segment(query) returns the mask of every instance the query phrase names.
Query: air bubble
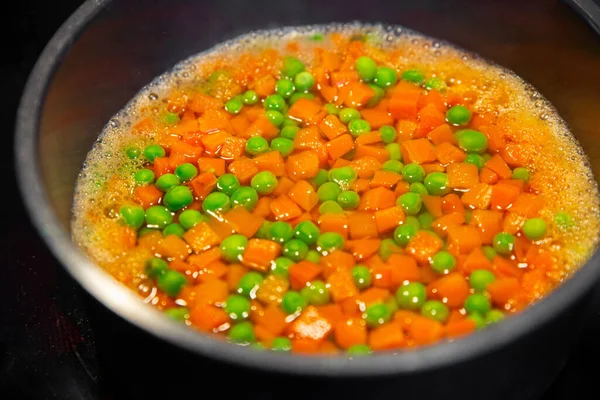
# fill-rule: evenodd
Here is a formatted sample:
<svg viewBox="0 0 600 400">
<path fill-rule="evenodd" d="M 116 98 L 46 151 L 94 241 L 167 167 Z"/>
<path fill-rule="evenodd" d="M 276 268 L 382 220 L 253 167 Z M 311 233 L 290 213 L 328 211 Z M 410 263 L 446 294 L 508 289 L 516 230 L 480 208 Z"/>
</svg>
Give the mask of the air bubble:
<svg viewBox="0 0 600 400">
<path fill-rule="evenodd" d="M 547 120 L 549 117 L 550 116 L 546 113 L 542 113 L 539 115 L 540 119 L 545 120 Z"/>
<path fill-rule="evenodd" d="M 113 119 L 111 119 L 109 125 L 113 128 L 117 128 L 121 125 L 120 124 L 119 120 Z"/>
<path fill-rule="evenodd" d="M 152 101 L 156 101 L 157 100 L 159 96 L 155 93 L 151 93 L 148 95 L 148 99 Z"/>
<path fill-rule="evenodd" d="M 398 27 L 394 30 L 394 32 L 396 36 L 400 36 L 401 35 L 403 31 L 402 28 Z"/>
<path fill-rule="evenodd" d="M 385 39 L 386 39 L 387 42 L 392 42 L 394 40 L 394 36 L 390 35 L 387 35 Z"/>
<path fill-rule="evenodd" d="M 436 41 L 437 42 L 433 42 L 433 48 L 436 48 L 437 49 L 441 47 L 441 44 L 440 43 Z"/>
<path fill-rule="evenodd" d="M 498 76 L 502 79 L 505 79 L 506 78 L 506 74 L 502 73 Z"/>
</svg>

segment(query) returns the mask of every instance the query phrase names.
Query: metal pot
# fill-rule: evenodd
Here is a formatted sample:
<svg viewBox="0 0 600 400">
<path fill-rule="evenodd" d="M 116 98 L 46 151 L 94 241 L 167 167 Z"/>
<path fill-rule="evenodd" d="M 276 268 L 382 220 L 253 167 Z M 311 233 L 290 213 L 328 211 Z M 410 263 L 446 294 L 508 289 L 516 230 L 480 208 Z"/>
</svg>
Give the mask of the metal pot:
<svg viewBox="0 0 600 400">
<path fill-rule="evenodd" d="M 546 16 L 539 16 L 534 2 L 518 3 L 519 12 L 512 11 L 507 2 L 468 3 L 464 1 L 444 2 L 365 2 L 298 0 L 272 2 L 264 1 L 221 0 L 217 2 L 150 0 L 123 1 L 91 0 L 84 3 L 57 32 L 40 56 L 25 89 L 17 117 L 15 148 L 19 185 L 30 215 L 42 238 L 74 279 L 102 306 L 100 323 L 114 323 L 116 333 L 121 323 L 135 327 L 136 336 L 113 336 L 106 346 L 117 341 L 135 357 L 146 357 L 149 363 L 161 354 L 184 368 L 162 368 L 159 375 L 190 383 L 227 372 L 232 383 L 225 388 L 230 393 L 260 394 L 265 398 L 274 397 L 272 381 L 286 385 L 293 396 L 306 387 L 313 399 L 338 395 L 390 396 L 396 393 L 408 398 L 451 398 L 522 399 L 538 397 L 558 373 L 568 354 L 569 346 L 577 336 L 600 268 L 600 255 L 596 255 L 549 297 L 502 323 L 453 342 L 403 352 L 396 355 L 382 353 L 363 358 L 293 356 L 253 350 L 216 341 L 167 319 L 91 262 L 70 241 L 69 224 L 74 183 L 85 156 L 105 124 L 138 90 L 178 61 L 249 30 L 283 26 L 360 20 L 404 25 L 435 37 L 447 39 L 512 69 L 535 85 L 564 115 L 598 171 L 600 150 L 594 143 L 591 129 L 600 125 L 600 115 L 593 109 L 600 99 L 600 59 L 596 39 L 575 18 L 565 6 L 551 7 Z M 163 390 L 173 398 L 178 390 L 172 385 L 140 384 L 130 397 L 139 397 L 145 390 L 152 398 Z M 130 374 L 128 362 L 112 367 Z M 151 353 L 140 347 L 140 343 L 153 346 Z"/>
</svg>

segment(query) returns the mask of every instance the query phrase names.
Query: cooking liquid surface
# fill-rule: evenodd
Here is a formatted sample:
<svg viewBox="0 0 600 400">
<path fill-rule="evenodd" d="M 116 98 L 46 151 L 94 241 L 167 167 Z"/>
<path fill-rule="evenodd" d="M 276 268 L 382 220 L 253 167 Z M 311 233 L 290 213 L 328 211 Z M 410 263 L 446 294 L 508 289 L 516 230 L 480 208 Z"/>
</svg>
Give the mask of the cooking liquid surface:
<svg viewBox="0 0 600 400">
<path fill-rule="evenodd" d="M 124 236 L 128 235 L 119 219 L 119 210 L 122 205 L 135 203 L 133 173 L 145 163 L 143 156 L 132 161 L 123 149 L 133 146 L 142 149 L 154 142 L 167 147 L 178 131 L 161 118 L 168 112 L 183 114 L 188 101 L 199 92 L 208 90 L 210 94 L 224 101 L 244 92 L 255 76 L 271 74 L 276 77 L 281 66 L 281 56 L 292 55 L 302 60 L 311 72 L 316 48 L 330 50 L 342 55 L 351 54 L 353 38 L 362 40 L 365 54 L 381 65 L 391 66 L 398 71 L 413 69 L 421 70 L 426 77 L 440 78 L 447 87 L 446 93 L 451 93 L 473 112 L 469 127 L 488 133 L 490 124 L 501 131 L 509 148 L 518 149 L 518 158 L 530 171 L 531 177 L 526 190 L 545 199 L 538 215 L 548 223 L 548 234 L 536 244 L 553 259 L 541 280 L 530 283 L 527 289 L 527 302 L 534 301 L 548 292 L 588 259 L 595 248 L 598 234 L 598 194 L 586 157 L 552 107 L 533 89 L 509 72 L 447 45 L 407 31 L 389 27 L 349 25 L 294 29 L 248 35 L 185 61 L 144 89 L 129 105 L 109 122 L 89 155 L 79 177 L 74 201 L 73 238 L 86 252 L 93 261 L 104 268 L 117 279 L 138 292 L 149 303 L 163 309 L 186 304 L 184 299 L 170 298 L 158 290 L 144 270 L 145 261 L 156 254 L 156 249 L 134 246 Z M 555 214 L 564 212 L 571 216 L 572 225 L 563 228 L 554 223 Z M 153 121 L 152 128 L 141 134 L 132 134 L 132 130 L 139 130 L 142 120 Z M 512 256 L 514 264 L 524 271 L 534 270 L 532 266 Z M 512 312 L 523 306 L 506 302 L 505 311 Z"/>
</svg>

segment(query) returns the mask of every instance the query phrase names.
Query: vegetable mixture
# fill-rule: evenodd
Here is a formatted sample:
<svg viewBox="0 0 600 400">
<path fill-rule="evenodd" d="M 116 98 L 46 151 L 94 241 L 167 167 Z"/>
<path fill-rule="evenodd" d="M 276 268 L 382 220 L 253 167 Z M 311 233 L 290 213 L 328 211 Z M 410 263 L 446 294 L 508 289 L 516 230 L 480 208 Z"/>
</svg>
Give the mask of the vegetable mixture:
<svg viewBox="0 0 600 400">
<path fill-rule="evenodd" d="M 204 333 L 236 343 L 282 352 L 367 354 L 379 350 L 397 350 L 459 338 L 496 323 L 543 297 L 589 257 L 597 237 L 597 191 L 575 143 L 556 135 L 559 124 L 523 105 L 530 101 L 521 81 L 496 68 L 468 60 L 459 51 L 416 37 L 392 42 L 342 30 L 313 35 L 296 35 L 271 41 L 264 39 L 257 48 L 199 58 L 187 82 L 168 85 L 164 96 L 150 95 L 150 101 L 137 106 L 134 123 L 120 125 L 121 136 L 110 147 L 108 135 L 89 155 L 101 154 L 100 162 L 89 161 L 79 179 L 83 199 L 75 209 L 74 236 L 93 260 L 170 317 Z"/>
</svg>

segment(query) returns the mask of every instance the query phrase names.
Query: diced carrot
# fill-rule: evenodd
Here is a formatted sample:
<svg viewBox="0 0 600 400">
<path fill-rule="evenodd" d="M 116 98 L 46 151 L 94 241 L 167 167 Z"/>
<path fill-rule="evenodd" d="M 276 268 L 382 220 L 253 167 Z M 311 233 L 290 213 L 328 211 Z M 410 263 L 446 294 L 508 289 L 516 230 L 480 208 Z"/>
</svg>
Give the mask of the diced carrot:
<svg viewBox="0 0 600 400">
<path fill-rule="evenodd" d="M 340 136 L 327 142 L 325 146 L 330 158 L 333 160 L 340 158 L 346 154 L 354 148 L 354 140 L 350 134 L 344 134 Z"/>
<path fill-rule="evenodd" d="M 450 225 L 447 229 L 447 236 L 448 250 L 457 254 L 468 254 L 476 247 L 482 246 L 482 242 L 478 229 L 473 226 L 466 226 Z"/>
<path fill-rule="evenodd" d="M 217 179 L 213 172 L 203 172 L 198 175 L 190 181 L 189 185 L 194 195 L 197 199 L 202 200 L 211 193 L 216 185 Z"/>
<path fill-rule="evenodd" d="M 235 135 L 243 135 L 245 131 L 246 131 L 250 124 L 250 122 L 246 114 L 241 114 L 234 117 L 230 120 L 230 124 L 232 128 Z"/>
<path fill-rule="evenodd" d="M 504 184 L 511 185 L 515 187 L 520 191 L 518 192 L 523 192 L 524 188 L 525 185 L 523 180 L 519 179 L 503 179 L 498 181 L 498 184 Z"/>
<path fill-rule="evenodd" d="M 203 304 L 190 309 L 190 322 L 196 327 L 205 332 L 212 332 L 229 321 L 229 316 L 225 310 L 208 304 Z"/>
<path fill-rule="evenodd" d="M 463 204 L 468 207 L 472 209 L 482 209 L 484 210 L 489 208 L 491 203 L 492 191 L 492 186 L 485 183 L 479 183 L 470 188 L 469 191 L 464 193 L 461 199 Z"/>
<path fill-rule="evenodd" d="M 454 308 L 462 307 L 466 299 L 470 293 L 470 288 L 468 283 L 461 273 L 456 272 L 452 272 L 430 283 L 427 288 L 430 295 L 434 298 L 445 302 L 449 307 Z"/>
<path fill-rule="evenodd" d="M 413 319 L 412 323 L 408 326 L 407 331 L 408 335 L 413 339 L 415 344 L 422 345 L 430 344 L 436 342 L 442 338 L 444 334 L 444 328 L 442 324 L 435 320 L 428 318 L 418 316 Z"/>
<path fill-rule="evenodd" d="M 367 212 L 356 211 L 349 215 L 348 217 L 349 237 L 352 239 L 373 238 L 378 236 L 378 232 L 373 213 Z"/>
<path fill-rule="evenodd" d="M 275 336 L 281 335 L 285 330 L 288 325 L 286 321 L 286 315 L 279 306 L 272 304 L 265 308 L 264 313 L 257 325 L 263 327 L 270 333 Z"/>
<path fill-rule="evenodd" d="M 523 290 L 517 278 L 511 277 L 499 278 L 487 285 L 486 290 L 490 295 L 493 303 L 498 307 L 502 308 L 509 302 L 518 298 Z"/>
<path fill-rule="evenodd" d="M 204 150 L 203 146 L 194 146 L 189 144 L 182 141 L 176 141 L 172 143 L 170 151 L 170 157 L 177 154 L 183 156 L 184 162 L 190 162 L 195 163 L 199 157 L 203 154 Z"/>
<path fill-rule="evenodd" d="M 246 141 L 245 139 L 231 136 L 232 137 L 227 138 L 221 149 L 220 154 L 221 157 L 227 160 L 233 160 L 237 159 L 243 155 L 245 147 Z"/>
<path fill-rule="evenodd" d="M 397 133 L 396 141 L 399 142 L 412 139 L 414 138 L 414 133 L 417 127 L 417 122 L 410 120 L 400 119 L 396 125 Z"/>
<path fill-rule="evenodd" d="M 358 73 L 354 70 L 341 70 L 337 71 L 331 72 L 331 76 L 330 80 L 332 85 L 339 88 L 348 84 L 352 82 L 355 82 L 359 80 Z"/>
<path fill-rule="evenodd" d="M 269 171 L 273 173 L 276 177 L 280 177 L 284 175 L 285 171 L 285 162 L 282 155 L 279 151 L 270 151 L 254 157 L 253 160 L 259 171 Z"/>
<path fill-rule="evenodd" d="M 321 347 L 322 341 L 318 341 L 313 339 L 307 338 L 303 338 L 295 339 L 295 338 L 291 340 L 292 344 L 292 351 L 293 353 L 309 355 L 311 354 L 315 354 L 319 352 Z"/>
<path fill-rule="evenodd" d="M 283 194 L 272 200 L 270 207 L 271 211 L 277 220 L 287 221 L 297 217 L 301 215 L 302 211 L 298 205 L 287 194 Z"/>
<path fill-rule="evenodd" d="M 275 138 L 278 134 L 279 130 L 265 115 L 261 115 L 249 125 L 245 132 L 241 136 L 245 138 L 250 138 L 256 136 L 260 136 L 268 140 Z"/>
<path fill-rule="evenodd" d="M 519 195 L 520 191 L 518 187 L 508 184 L 502 184 L 498 183 L 498 184 L 492 186 L 491 207 L 493 209 L 501 210 L 505 210 L 511 207 Z"/>
<path fill-rule="evenodd" d="M 203 113 L 208 110 L 221 109 L 223 108 L 223 104 L 222 100 L 204 93 L 198 92 L 192 96 L 191 100 L 189 104 L 189 109 L 194 112 L 199 114 Z"/>
<path fill-rule="evenodd" d="M 234 231 L 247 237 L 253 237 L 260 227 L 262 223 L 262 218 L 249 212 L 244 206 L 236 206 L 224 214 L 223 217 L 224 221 L 230 225 Z"/>
<path fill-rule="evenodd" d="M 360 201 L 359 208 L 362 210 L 371 211 L 375 211 L 385 209 L 392 207 L 396 204 L 396 197 L 394 193 L 390 190 L 382 186 L 379 186 L 364 193 Z"/>
<path fill-rule="evenodd" d="M 188 245 L 183 239 L 178 236 L 174 235 L 168 235 L 160 240 L 156 248 L 157 253 L 161 255 L 170 259 L 185 259 L 191 252 L 191 251 Z"/>
<path fill-rule="evenodd" d="M 487 167 L 484 166 L 480 171 L 479 174 L 479 180 L 483 183 L 489 184 L 492 185 L 498 182 L 499 178 L 497 174 L 493 171 Z"/>
<path fill-rule="evenodd" d="M 339 158 L 335 160 L 328 160 L 328 164 L 329 164 L 331 169 L 339 168 L 344 166 L 348 166 L 350 165 L 350 161 L 344 158 Z"/>
<path fill-rule="evenodd" d="M 503 159 L 499 154 L 495 154 L 493 157 L 486 162 L 485 166 L 490 169 L 497 174 L 500 179 L 508 179 L 512 176 L 512 172 L 506 163 Z"/>
<path fill-rule="evenodd" d="M 476 165 L 465 163 L 454 163 L 447 166 L 448 186 L 454 189 L 469 189 L 479 183 L 479 171 Z"/>
<path fill-rule="evenodd" d="M 306 180 L 314 177 L 317 175 L 319 168 L 319 158 L 316 152 L 307 150 L 301 152 L 292 154 L 287 158 L 286 169 L 288 175 L 293 181 Z"/>
<path fill-rule="evenodd" d="M 406 247 L 406 252 L 414 257 L 421 265 L 429 264 L 432 258 L 438 251 L 442 249 L 444 243 L 439 237 L 421 229 L 409 242 Z"/>
<path fill-rule="evenodd" d="M 145 117 L 139 121 L 134 124 L 131 129 L 131 133 L 135 135 L 149 135 L 155 132 L 157 128 L 157 125 L 154 120 L 150 117 Z"/>
<path fill-rule="evenodd" d="M 442 210 L 443 214 L 447 214 L 455 212 L 459 212 L 464 213 L 465 209 L 460 197 L 455 193 L 451 193 L 444 196 L 442 200 Z"/>
<path fill-rule="evenodd" d="M 367 179 L 372 178 L 377 170 L 381 169 L 382 163 L 379 159 L 371 155 L 360 157 L 356 157 L 356 154 L 352 162 L 351 160 L 350 166 L 356 171 L 358 178 Z M 384 163 L 387 159 L 383 161 Z"/>
<path fill-rule="evenodd" d="M 275 88 L 276 82 L 275 78 L 271 75 L 267 75 L 255 81 L 250 87 L 256 92 L 258 96 L 262 98 L 266 97 L 275 92 Z"/>
<path fill-rule="evenodd" d="M 469 319 L 464 319 L 456 321 L 449 322 L 444 326 L 444 330 L 446 337 L 451 338 L 457 338 L 468 334 L 474 331 L 476 327 L 476 321 Z"/>
<path fill-rule="evenodd" d="M 364 193 L 370 189 L 370 182 L 368 179 L 364 178 L 359 178 L 352 183 L 350 189 L 360 194 Z"/>
<path fill-rule="evenodd" d="M 354 282 L 352 275 L 351 270 L 347 268 L 341 268 L 332 272 L 327 278 L 327 283 L 329 287 L 329 292 L 334 302 L 341 302 L 356 295 L 359 291 Z"/>
<path fill-rule="evenodd" d="M 397 227 L 404 222 L 406 216 L 404 210 L 399 206 L 393 206 L 388 208 L 376 211 L 375 211 L 374 215 L 377 229 L 380 234 L 388 232 L 393 230 Z"/>
<path fill-rule="evenodd" d="M 337 344 L 344 349 L 347 349 L 355 345 L 367 344 L 367 328 L 365 322 L 359 319 L 347 319 L 339 322 L 335 324 L 334 333 L 334 337 Z"/>
<path fill-rule="evenodd" d="M 425 174 L 429 174 L 433 172 L 443 172 L 445 171 L 445 167 L 441 164 L 438 162 L 434 162 L 432 163 L 427 163 L 421 164 L 422 167 L 425 173 Z"/>
<path fill-rule="evenodd" d="M 298 263 L 291 265 L 288 270 L 291 286 L 295 291 L 304 287 L 310 282 L 315 279 L 320 275 L 322 271 L 322 267 L 319 265 L 305 260 Z"/>
<path fill-rule="evenodd" d="M 350 82 L 346 85 L 339 88 L 338 93 L 340 101 L 346 106 L 349 107 L 356 108 L 364 106 L 375 94 L 374 90 L 365 84 L 361 82 L 353 81 L 355 82 Z"/>
<path fill-rule="evenodd" d="M 386 110 L 376 109 L 373 108 L 369 109 L 365 109 L 361 110 L 362 119 L 366 120 L 370 125 L 372 129 L 377 129 L 383 126 L 388 125 L 393 125 L 394 120 Z"/>
<path fill-rule="evenodd" d="M 333 303 L 324 305 L 318 306 L 317 305 L 317 309 L 321 315 L 333 324 L 337 324 L 337 323 L 345 318 L 341 304 Z"/>
<path fill-rule="evenodd" d="M 441 197 L 437 196 L 426 195 L 422 195 L 421 197 L 424 205 L 426 209 L 432 216 L 437 218 L 443 216 L 442 207 L 443 201 Z"/>
<path fill-rule="evenodd" d="M 434 104 L 429 104 L 419 110 L 418 115 L 419 120 L 417 128 L 414 137 L 417 138 L 426 138 L 429 133 L 434 129 L 442 125 L 446 122 L 444 113 L 438 109 Z"/>
<path fill-rule="evenodd" d="M 333 327 L 330 321 L 329 321 L 321 315 L 315 306 L 308 306 L 290 325 L 290 334 L 296 339 L 311 339 L 317 341 L 323 341 L 328 335 L 332 333 Z"/>
<path fill-rule="evenodd" d="M 305 123 L 311 120 L 315 115 L 321 111 L 321 106 L 315 101 L 304 98 L 300 98 L 289 108 L 288 112 L 288 116 L 291 118 Z"/>
<path fill-rule="evenodd" d="M 523 270 L 518 267 L 515 261 L 496 255 L 492 261 L 493 265 L 493 270 L 495 274 L 499 277 L 512 277 L 519 278 L 523 275 Z"/>
<path fill-rule="evenodd" d="M 523 146 L 519 143 L 512 142 L 514 143 L 508 143 L 500 150 L 500 154 L 506 163 L 512 168 L 521 167 L 528 164 L 528 159 L 529 157 Z"/>
<path fill-rule="evenodd" d="M 347 215 L 343 214 L 322 214 L 318 219 L 318 224 L 320 228 L 321 232 L 335 232 L 340 234 L 345 239 L 347 239 L 349 232 L 349 220 Z"/>
<path fill-rule="evenodd" d="M 288 196 L 297 204 L 306 211 L 310 211 L 318 204 L 319 200 L 318 195 L 313 186 L 308 182 L 304 180 L 300 180 L 295 183 L 288 191 Z"/>
<path fill-rule="evenodd" d="M 435 161 L 436 157 L 434 152 L 433 147 L 429 139 L 422 138 L 420 139 L 414 139 L 405 141 L 401 143 L 401 152 L 405 163 L 416 163 L 421 164 Z"/>
<path fill-rule="evenodd" d="M 479 269 L 492 270 L 492 264 L 480 248 L 475 248 L 470 252 L 462 266 L 462 271 L 467 274 Z"/>
<path fill-rule="evenodd" d="M 530 193 L 520 193 L 514 203 L 510 210 L 515 213 L 522 215 L 528 218 L 531 218 L 539 216 L 539 211 L 543 209 L 546 204 L 546 200 L 543 196 Z"/>
<path fill-rule="evenodd" d="M 271 194 L 271 195 L 276 197 L 281 195 L 283 194 L 287 194 L 290 190 L 295 184 L 294 182 L 290 180 L 287 176 L 283 176 L 278 179 L 278 183 L 276 188 L 275 189 Z"/>
<path fill-rule="evenodd" d="M 271 266 L 271 262 L 281 254 L 281 247 L 278 243 L 265 239 L 251 238 L 253 239 L 248 240 L 243 256 L 242 263 L 251 268 L 264 272 L 268 271 Z"/>
<path fill-rule="evenodd" d="M 248 268 L 240 264 L 231 264 L 228 269 L 225 277 L 229 287 L 229 290 L 234 290 L 238 285 L 242 277 L 248 272 Z"/>
<path fill-rule="evenodd" d="M 409 87 L 401 87 L 400 83 L 396 88 L 388 104 L 388 111 L 394 119 L 409 120 L 417 120 L 418 110 L 417 104 L 421 93 L 421 90 L 415 86 Z"/>
<path fill-rule="evenodd" d="M 272 305 L 278 305 L 281 303 L 284 293 L 289 289 L 290 283 L 285 277 L 270 274 L 261 282 L 256 292 L 256 299 L 263 304 Z"/>
<path fill-rule="evenodd" d="M 390 189 L 399 182 L 402 178 L 400 174 L 390 171 L 378 170 L 380 171 L 376 171 L 370 183 L 371 188 L 384 187 Z"/>
<path fill-rule="evenodd" d="M 402 328 L 398 322 L 391 322 L 383 325 L 371 331 L 369 335 L 368 342 L 369 346 L 374 350 L 382 350 L 398 348 L 402 347 L 405 343 L 405 340 Z"/>
<path fill-rule="evenodd" d="M 257 167 L 252 159 L 245 157 L 241 157 L 231 162 L 228 167 L 228 172 L 232 174 L 237 177 L 241 184 L 248 184 L 254 175 L 259 172 Z"/>
<path fill-rule="evenodd" d="M 434 147 L 434 153 L 438 161 L 443 165 L 447 165 L 452 163 L 462 163 L 466 158 L 466 153 L 456 146 L 448 142 L 444 142 Z M 469 165 L 474 167 L 478 175 L 478 171 L 477 167 L 471 164 L 464 164 Z M 455 164 L 460 165 L 462 164 Z"/>
<path fill-rule="evenodd" d="M 211 227 L 205 222 L 201 222 L 196 225 L 185 232 L 182 238 L 185 240 L 195 253 L 200 253 L 209 249 L 210 248 L 219 244 L 221 239 Z"/>
<path fill-rule="evenodd" d="M 483 244 L 491 244 L 495 235 L 502 231 L 502 222 L 503 216 L 502 212 L 486 210 L 474 210 L 471 215 L 471 219 L 469 224 L 477 227 L 480 233 L 480 235 Z"/>
<path fill-rule="evenodd" d="M 214 261 L 202 269 L 198 271 L 198 276 L 197 274 L 196 280 L 200 282 L 205 282 L 212 279 L 219 279 L 225 276 L 228 270 L 228 266 L 221 261 Z"/>
<path fill-rule="evenodd" d="M 390 268 L 392 279 L 392 286 L 395 287 L 401 285 L 405 281 L 415 281 L 419 279 L 419 268 L 415 259 L 407 255 L 395 253 L 392 253 L 385 264 Z"/>
<path fill-rule="evenodd" d="M 174 168 L 171 164 L 170 162 L 170 158 L 168 157 L 156 157 L 153 162 L 153 171 L 155 175 L 157 178 L 163 175 L 164 174 L 173 172 Z"/>
<path fill-rule="evenodd" d="M 355 259 L 353 255 L 347 252 L 340 250 L 336 250 L 325 255 L 320 258 L 320 265 L 323 269 L 322 270 L 323 274 L 326 278 L 332 273 L 341 269 L 346 269 L 350 270 L 355 264 Z"/>
<path fill-rule="evenodd" d="M 346 125 L 342 123 L 336 115 L 330 114 L 321 121 L 318 126 L 321 132 L 330 140 L 332 140 L 341 135 L 348 132 L 348 129 Z"/>
<path fill-rule="evenodd" d="M 422 92 L 418 103 L 418 107 L 421 108 L 431 104 L 431 105 L 435 106 L 438 110 L 445 113 L 446 111 L 446 101 L 440 92 L 436 90 L 432 89 L 425 92 Z"/>
<path fill-rule="evenodd" d="M 205 151 L 208 156 L 215 156 L 219 154 L 221 149 L 227 140 L 231 136 L 228 132 L 224 131 L 217 131 L 210 134 L 203 135 L 201 138 L 201 142 L 204 147 Z"/>
<path fill-rule="evenodd" d="M 328 102 L 331 103 L 337 103 L 338 101 L 338 88 L 330 85 L 328 83 L 326 84 L 321 84 L 319 90 L 319 92 L 324 99 Z"/>
<path fill-rule="evenodd" d="M 373 131 L 366 133 L 362 134 L 358 137 L 357 137 L 355 141 L 356 145 L 370 145 L 382 142 L 381 135 L 379 131 Z"/>
<path fill-rule="evenodd" d="M 367 156 L 373 157 L 381 163 L 385 162 L 385 161 L 389 160 L 389 151 L 384 148 L 380 147 L 363 145 L 355 146 L 355 151 L 354 156 L 356 159 Z"/>
<path fill-rule="evenodd" d="M 253 215 L 266 219 L 272 215 L 271 206 L 273 198 L 264 196 L 260 197 L 255 207 L 252 211 Z"/>
<path fill-rule="evenodd" d="M 352 253 L 357 261 L 366 259 L 370 257 L 374 254 L 378 252 L 381 243 L 381 239 L 375 238 L 373 239 L 366 239 L 350 240 L 346 242 L 346 249 Z"/>
<path fill-rule="evenodd" d="M 433 230 L 440 236 L 445 237 L 450 226 L 458 226 L 462 225 L 465 221 L 465 214 L 461 212 L 455 212 L 448 214 L 444 215 L 438 218 L 433 221 L 432 226 Z"/>
<path fill-rule="evenodd" d="M 399 181 L 396 186 L 394 193 L 397 197 L 405 193 L 409 192 L 410 188 L 410 184 L 408 182 L 404 181 Z"/>
<path fill-rule="evenodd" d="M 210 279 L 194 287 L 195 294 L 194 303 L 196 306 L 205 305 L 214 305 L 218 306 L 223 304 L 226 300 L 229 294 L 228 284 L 224 281 L 220 279 Z"/>
<path fill-rule="evenodd" d="M 444 143 L 456 144 L 456 140 L 452 131 L 451 127 L 447 124 L 442 124 L 429 132 L 427 136 L 432 143 L 437 146 Z"/>
<path fill-rule="evenodd" d="M 226 162 L 223 158 L 216 158 L 200 157 L 198 159 L 199 173 L 207 172 L 211 172 L 218 176 L 225 174 L 225 170 Z"/>
<path fill-rule="evenodd" d="M 159 204 L 162 198 L 163 194 L 155 185 L 144 185 L 142 186 L 137 186 L 134 191 L 134 198 L 143 208 L 147 208 L 151 206 Z"/>
</svg>

